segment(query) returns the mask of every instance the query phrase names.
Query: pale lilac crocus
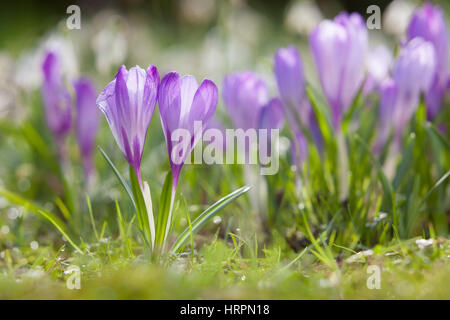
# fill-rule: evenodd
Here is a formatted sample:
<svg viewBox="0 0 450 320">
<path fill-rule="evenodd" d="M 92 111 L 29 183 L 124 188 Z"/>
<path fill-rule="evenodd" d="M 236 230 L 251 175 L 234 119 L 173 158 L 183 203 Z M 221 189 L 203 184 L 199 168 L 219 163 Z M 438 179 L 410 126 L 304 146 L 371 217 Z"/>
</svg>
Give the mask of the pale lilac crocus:
<svg viewBox="0 0 450 320">
<path fill-rule="evenodd" d="M 130 165 L 134 169 L 140 183 L 142 184 L 140 165 L 147 132 L 155 107 L 158 95 L 159 81 L 159 74 L 155 66 L 150 65 L 146 71 L 138 66 L 131 68 L 128 72 L 124 65 L 120 67 L 114 80 L 109 83 L 97 99 L 97 105 L 105 115 L 116 142 Z"/>
<path fill-rule="evenodd" d="M 395 139 L 397 144 L 400 144 L 401 136 L 403 130 L 410 120 L 418 106 L 420 101 L 420 97 L 421 93 L 428 92 L 434 78 L 436 70 L 436 59 L 434 47 L 431 43 L 426 41 L 421 38 L 414 38 L 404 45 L 394 66 L 393 73 L 393 77 L 397 90 L 396 106 L 393 115 L 393 119 L 395 127 Z"/>
<path fill-rule="evenodd" d="M 305 87 L 304 71 L 301 57 L 295 46 L 289 46 L 291 47 L 278 49 L 275 55 L 274 62 L 274 70 L 279 92 L 282 99 L 285 113 L 297 141 L 294 142 L 294 146 L 299 149 L 300 161 L 304 161 L 307 142 L 301 130 L 300 124 L 309 131 L 319 150 L 322 148 L 322 137 L 312 108 L 306 96 Z M 293 151 L 294 159 L 296 159 L 297 152 Z"/>
<path fill-rule="evenodd" d="M 95 141 L 97 133 L 99 116 L 99 112 L 96 105 L 97 92 L 94 83 L 88 78 L 84 77 L 77 80 L 74 84 L 76 99 L 77 121 L 76 125 L 78 142 L 79 146 L 84 169 L 85 175 L 87 178 L 91 177 L 94 171 L 93 160 L 93 152 L 95 145 Z"/>
<path fill-rule="evenodd" d="M 332 111 L 332 122 L 336 130 L 340 128 L 340 124 L 343 114 L 350 106 L 362 84 L 364 77 L 364 64 L 368 43 L 368 35 L 366 26 L 362 17 L 356 13 L 349 14 L 344 12 L 338 15 L 333 21 L 329 20 L 324 20 L 311 32 L 309 40 L 313 57 L 322 87 Z"/>
<path fill-rule="evenodd" d="M 266 83 L 254 73 L 250 71 L 246 71 L 227 75 L 225 78 L 223 86 L 223 98 L 232 122 L 234 128 L 246 130 L 251 128 L 254 129 L 258 128 L 260 114 L 262 109 L 269 101 L 269 95 Z"/>
<path fill-rule="evenodd" d="M 63 156 L 63 146 L 64 140 L 71 128 L 71 122 L 72 118 L 71 111 L 71 99 L 69 93 L 63 83 L 62 76 L 61 63 L 59 58 L 54 52 L 48 52 L 45 58 L 42 67 L 44 77 L 42 87 L 42 96 L 45 109 L 45 117 L 48 126 L 55 138 L 60 156 Z"/>
<path fill-rule="evenodd" d="M 408 41 L 416 37 L 420 37 L 427 41 L 431 42 L 434 47 L 436 56 L 436 65 L 437 71 L 434 77 L 432 85 L 426 93 L 427 114 L 429 119 L 433 119 L 438 113 L 441 107 L 443 98 L 445 94 L 449 72 L 448 68 L 449 46 L 449 40 L 444 15 L 440 6 L 434 6 L 430 3 L 425 3 L 423 7 L 418 8 L 414 13 L 409 24 L 407 31 Z"/>
<path fill-rule="evenodd" d="M 200 138 L 203 126 L 206 125 L 214 114 L 218 100 L 218 91 L 216 85 L 210 80 L 206 79 L 199 85 L 193 76 L 187 75 L 182 77 L 176 72 L 170 72 L 162 79 L 159 91 L 159 106 L 162 125 L 165 136 L 173 178 L 173 190 L 176 190 L 180 173 L 185 161 Z M 172 139 L 177 140 L 173 135 L 177 129 L 184 129 L 190 139 L 183 150 L 176 150 Z M 202 126 L 196 126 L 194 122 L 198 122 Z"/>
</svg>

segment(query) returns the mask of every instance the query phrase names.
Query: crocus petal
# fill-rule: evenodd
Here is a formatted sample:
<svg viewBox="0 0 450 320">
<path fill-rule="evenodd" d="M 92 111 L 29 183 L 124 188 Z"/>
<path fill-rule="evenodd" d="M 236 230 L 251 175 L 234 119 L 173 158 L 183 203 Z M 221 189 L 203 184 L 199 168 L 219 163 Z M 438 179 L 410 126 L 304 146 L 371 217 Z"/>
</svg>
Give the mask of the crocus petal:
<svg viewBox="0 0 450 320">
<path fill-rule="evenodd" d="M 195 94 L 192 102 L 192 106 L 189 115 L 189 122 L 194 124 L 194 121 L 201 121 L 203 120 L 208 121 L 213 115 L 215 111 L 218 101 L 218 90 L 215 84 L 211 80 L 205 79 L 198 88 Z"/>
<path fill-rule="evenodd" d="M 171 72 L 166 75 L 162 80 L 159 89 L 158 99 L 161 118 L 162 123 L 166 137 L 166 142 L 170 141 L 170 137 L 168 134 L 178 128 L 180 118 L 181 108 L 180 83 L 180 78 L 178 72 Z"/>
</svg>

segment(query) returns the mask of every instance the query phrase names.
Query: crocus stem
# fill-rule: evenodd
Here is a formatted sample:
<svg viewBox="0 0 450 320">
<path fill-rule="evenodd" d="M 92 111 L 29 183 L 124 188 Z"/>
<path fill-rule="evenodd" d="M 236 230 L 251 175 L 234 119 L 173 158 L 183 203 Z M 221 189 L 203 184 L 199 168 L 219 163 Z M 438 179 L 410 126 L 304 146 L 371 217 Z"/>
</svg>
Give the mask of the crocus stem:
<svg viewBox="0 0 450 320">
<path fill-rule="evenodd" d="M 169 231 L 170 229 L 172 217 L 174 202 L 176 194 L 177 184 L 174 180 L 174 182 L 172 188 L 171 198 L 170 203 L 169 212 L 166 226 L 165 231 L 164 239 L 163 241 L 162 252 L 166 251 L 165 250 L 167 240 Z"/>
<path fill-rule="evenodd" d="M 348 174 L 349 169 L 348 168 L 348 160 L 347 149 L 343 131 L 341 129 L 337 132 L 337 136 L 338 166 L 339 188 L 339 201 L 343 201 L 347 198 L 348 194 L 348 187 L 349 183 Z"/>
</svg>

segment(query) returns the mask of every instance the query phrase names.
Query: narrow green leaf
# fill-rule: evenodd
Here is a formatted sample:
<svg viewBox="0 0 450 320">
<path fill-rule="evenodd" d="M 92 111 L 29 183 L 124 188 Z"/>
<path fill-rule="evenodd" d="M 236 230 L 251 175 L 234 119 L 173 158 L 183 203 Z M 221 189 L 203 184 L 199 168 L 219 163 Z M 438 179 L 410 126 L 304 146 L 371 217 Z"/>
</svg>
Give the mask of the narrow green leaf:
<svg viewBox="0 0 450 320">
<path fill-rule="evenodd" d="M 96 229 L 95 219 L 94 218 L 91 203 L 90 198 L 87 193 L 86 195 L 86 199 L 88 207 L 88 209 L 92 226 L 93 230 L 94 230 L 94 234 L 98 242 L 100 239 L 98 233 Z"/>
<path fill-rule="evenodd" d="M 188 239 L 189 240 L 190 233 L 194 234 L 198 232 L 202 227 L 222 209 L 230 203 L 236 199 L 250 190 L 250 186 L 245 186 L 238 189 L 224 197 L 218 201 L 208 208 L 193 221 L 190 227 L 186 228 L 179 236 L 175 242 L 171 249 L 172 252 L 178 252 Z"/>
<path fill-rule="evenodd" d="M 142 193 L 142 189 L 137 177 L 135 171 L 131 165 L 129 168 L 129 172 L 134 202 L 136 205 L 136 211 L 139 225 L 145 236 L 146 243 L 150 243 L 151 239 L 149 224 L 148 216 L 144 200 Z"/>
<path fill-rule="evenodd" d="M 99 146 L 97 147 L 111 168 L 123 187 L 127 193 L 135 208 L 136 209 L 137 209 L 133 196 L 132 192 L 129 186 L 123 178 L 113 163 L 107 155 L 105 151 Z"/>
<path fill-rule="evenodd" d="M 164 238 L 166 233 L 167 222 L 169 217 L 169 213 L 172 200 L 172 186 L 173 180 L 171 171 L 169 171 L 166 176 L 160 198 L 159 208 L 158 215 L 158 219 L 156 223 L 156 232 L 155 243 L 160 245 L 164 242 Z"/>
<path fill-rule="evenodd" d="M 426 194 L 421 200 L 418 207 L 420 209 L 421 207 L 434 190 L 436 190 L 450 175 L 450 170 L 446 172 L 434 185 Z"/>
<path fill-rule="evenodd" d="M 83 251 L 72 241 L 67 232 L 66 226 L 65 226 L 64 222 L 60 220 L 57 216 L 37 206 L 25 199 L 18 195 L 3 189 L 0 189 L 0 195 L 1 195 L 11 202 L 24 207 L 24 209 L 28 210 L 44 218 L 50 222 L 67 240 L 77 251 L 83 254 Z"/>
<path fill-rule="evenodd" d="M 360 135 L 355 134 L 355 138 L 357 142 L 359 142 L 364 151 L 368 154 L 372 162 L 377 168 L 378 173 L 378 177 L 382 186 L 383 192 L 386 198 L 387 198 L 386 203 L 388 207 L 388 211 L 391 211 L 394 215 L 395 211 L 395 195 L 394 190 L 388 179 L 384 173 L 379 162 L 375 159 L 366 143 L 358 136 Z"/>
</svg>

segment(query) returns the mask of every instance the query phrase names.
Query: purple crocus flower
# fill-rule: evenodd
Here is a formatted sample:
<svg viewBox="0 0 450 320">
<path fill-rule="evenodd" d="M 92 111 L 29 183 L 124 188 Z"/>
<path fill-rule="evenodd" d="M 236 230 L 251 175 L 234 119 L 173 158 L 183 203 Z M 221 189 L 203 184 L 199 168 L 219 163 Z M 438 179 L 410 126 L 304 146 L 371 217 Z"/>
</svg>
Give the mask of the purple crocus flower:
<svg viewBox="0 0 450 320">
<path fill-rule="evenodd" d="M 295 46 L 289 46 L 291 47 L 278 49 L 275 55 L 274 64 L 274 69 L 278 87 L 283 103 L 285 113 L 294 134 L 300 140 L 293 144 L 298 147 L 308 145 L 301 129 L 300 124 L 310 132 L 319 150 L 321 149 L 322 143 L 322 137 L 312 108 L 305 94 L 305 85 L 303 64 L 299 53 Z M 300 148 L 300 158 L 305 159 L 304 153 L 308 148 Z"/>
<path fill-rule="evenodd" d="M 336 130 L 339 129 L 343 112 L 349 108 L 359 89 L 364 79 L 364 63 L 368 40 L 367 28 L 361 16 L 356 13 L 341 13 L 333 21 L 325 20 L 311 32 L 309 41 L 321 84 L 332 111 L 332 122 Z"/>
<path fill-rule="evenodd" d="M 49 128 L 55 137 L 61 157 L 63 152 L 63 142 L 71 127 L 71 101 L 70 96 L 63 84 L 61 69 L 61 63 L 59 58 L 54 52 L 49 52 L 46 56 L 42 67 L 44 78 L 42 88 L 42 94 L 45 110 L 46 121 Z"/>
<path fill-rule="evenodd" d="M 236 129 L 241 129 L 246 130 L 251 128 L 256 129 L 259 125 L 259 119 L 261 110 L 269 101 L 268 89 L 264 81 L 250 71 L 246 71 L 244 72 L 231 74 L 225 77 L 223 88 L 223 98 L 233 124 Z"/>
<path fill-rule="evenodd" d="M 126 159 L 135 171 L 139 181 L 142 182 L 140 170 L 140 166 L 147 130 L 154 111 L 158 95 L 159 81 L 159 74 L 155 66 L 150 65 L 146 71 L 138 66 L 131 68 L 128 72 L 125 66 L 121 66 L 114 80 L 110 82 L 102 92 L 97 99 L 97 105 L 105 115 L 116 142 L 123 153 Z"/>
<path fill-rule="evenodd" d="M 92 161 L 92 153 L 94 149 L 99 117 L 99 113 L 96 104 L 97 93 L 94 85 L 90 79 L 86 78 L 79 78 L 74 84 L 76 96 L 77 122 L 77 136 L 85 173 L 86 177 L 90 177 L 92 175 L 94 168 Z"/>
<path fill-rule="evenodd" d="M 162 124 L 168 150 L 170 164 L 173 176 L 173 194 L 177 187 L 180 172 L 184 163 L 200 137 L 203 125 L 205 125 L 214 114 L 218 100 L 218 91 L 216 85 L 210 80 L 206 79 L 199 85 L 193 76 L 187 75 L 182 77 L 176 72 L 170 72 L 162 79 L 159 91 L 159 105 Z M 183 150 L 176 150 L 173 144 L 173 139 L 178 140 L 173 136 L 177 129 L 184 129 L 186 133 L 189 133 L 189 139 Z M 202 126 L 198 127 L 194 122 L 201 122 Z"/>
<path fill-rule="evenodd" d="M 417 9 L 414 13 L 407 30 L 408 41 L 416 37 L 420 37 L 427 41 L 431 42 L 434 47 L 436 56 L 436 63 L 437 71 L 434 77 L 432 85 L 426 93 L 426 98 L 428 118 L 433 119 L 439 111 L 442 104 L 442 100 L 446 90 L 448 73 L 449 40 L 443 12 L 439 6 L 434 6 L 430 3 L 426 3 L 423 7 Z"/>
<path fill-rule="evenodd" d="M 414 38 L 403 47 L 397 60 L 394 66 L 393 77 L 397 91 L 396 106 L 392 117 L 396 127 L 395 134 L 395 140 L 398 146 L 400 144 L 401 136 L 403 130 L 410 120 L 419 104 L 421 93 L 428 92 L 434 78 L 436 70 L 436 63 L 435 52 L 432 44 L 420 38 Z"/>
</svg>

